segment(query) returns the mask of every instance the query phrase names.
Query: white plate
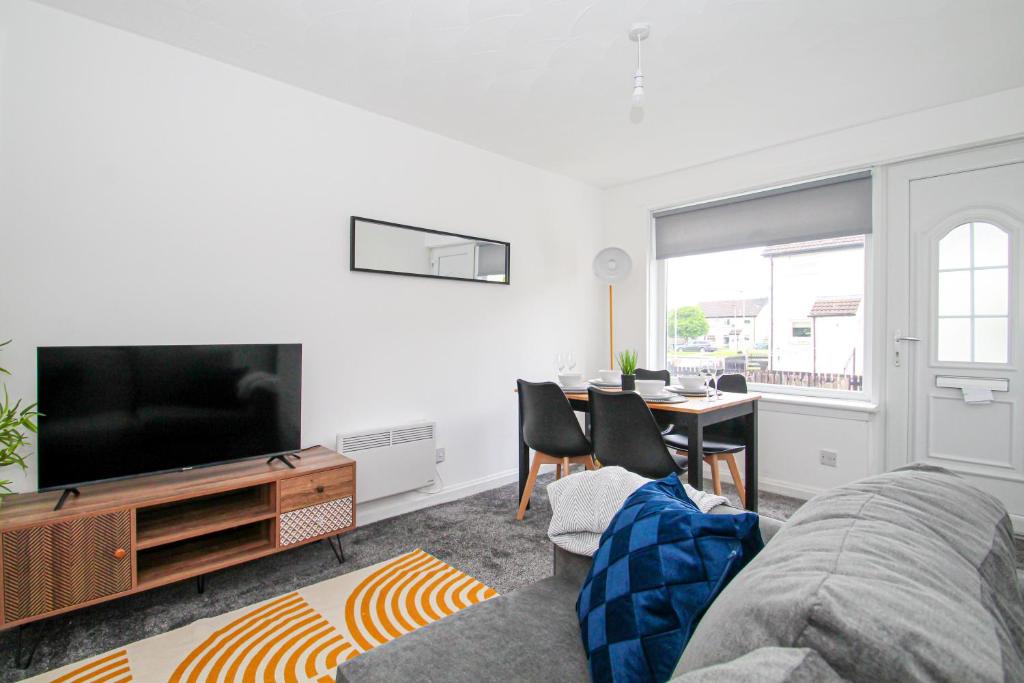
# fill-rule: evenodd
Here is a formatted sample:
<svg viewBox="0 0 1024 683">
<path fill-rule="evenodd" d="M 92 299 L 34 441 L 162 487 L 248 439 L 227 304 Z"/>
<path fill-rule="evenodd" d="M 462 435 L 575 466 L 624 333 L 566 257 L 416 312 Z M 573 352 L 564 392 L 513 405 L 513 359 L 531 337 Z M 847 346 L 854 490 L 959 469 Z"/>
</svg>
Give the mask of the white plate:
<svg viewBox="0 0 1024 683">
<path fill-rule="evenodd" d="M 679 395 L 666 394 L 656 397 L 642 397 L 647 402 L 659 404 L 681 403 L 689 400 L 685 397 Z"/>
<path fill-rule="evenodd" d="M 678 395 L 694 397 L 706 397 L 707 393 L 706 389 L 701 389 L 694 391 L 687 391 L 678 386 L 667 387 L 667 390 Z M 717 395 L 722 395 L 719 391 Z"/>
<path fill-rule="evenodd" d="M 588 387 L 584 385 L 582 386 L 570 387 L 560 386 L 563 392 L 570 393 L 584 393 L 587 391 Z"/>
<path fill-rule="evenodd" d="M 588 380 L 589 384 L 599 387 L 621 387 L 621 382 L 605 382 L 599 378 L 596 378 Z"/>
</svg>

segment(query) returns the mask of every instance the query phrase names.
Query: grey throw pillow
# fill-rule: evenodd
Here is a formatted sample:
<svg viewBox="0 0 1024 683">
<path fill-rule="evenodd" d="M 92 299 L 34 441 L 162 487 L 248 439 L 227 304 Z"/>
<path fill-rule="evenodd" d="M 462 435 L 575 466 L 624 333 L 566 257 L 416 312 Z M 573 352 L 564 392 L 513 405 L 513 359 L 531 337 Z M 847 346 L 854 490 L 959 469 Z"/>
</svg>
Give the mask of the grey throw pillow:
<svg viewBox="0 0 1024 683">
<path fill-rule="evenodd" d="M 852 681 L 1024 681 L 1024 603 L 1016 576 L 1011 524 L 1003 506 L 994 498 L 970 486 L 962 479 L 941 469 L 921 466 L 873 477 L 826 492 L 805 504 L 755 559 L 725 589 L 707 611 L 682 656 L 677 674 L 734 660 L 758 648 L 768 646 L 811 648 L 820 654 L 837 674 Z"/>
<path fill-rule="evenodd" d="M 735 660 L 686 673 L 671 679 L 671 683 L 842 683 L 843 679 L 837 675 L 819 654 L 809 648 L 791 648 L 765 647 L 756 650 Z"/>
</svg>

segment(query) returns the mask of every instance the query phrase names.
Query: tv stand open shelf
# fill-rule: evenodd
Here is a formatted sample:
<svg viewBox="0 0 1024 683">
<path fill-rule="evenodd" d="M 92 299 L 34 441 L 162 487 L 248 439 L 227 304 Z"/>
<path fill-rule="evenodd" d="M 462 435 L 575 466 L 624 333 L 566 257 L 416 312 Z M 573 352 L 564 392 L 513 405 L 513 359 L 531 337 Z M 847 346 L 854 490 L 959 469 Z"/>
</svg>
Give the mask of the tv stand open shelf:
<svg viewBox="0 0 1024 683">
<path fill-rule="evenodd" d="M 138 587 L 150 588 L 219 569 L 244 561 L 276 552 L 270 521 L 264 520 L 158 546 L 138 552 L 137 560 Z"/>
<path fill-rule="evenodd" d="M 139 550 L 275 517 L 277 513 L 273 483 L 256 486 L 154 506 L 136 508 L 136 549 Z"/>
<path fill-rule="evenodd" d="M 0 630 L 196 576 L 354 530 L 355 526 L 355 462 L 323 447 L 306 450 L 287 467 L 279 461 L 247 460 L 209 467 L 80 486 L 80 495 L 69 499 L 60 510 L 52 510 L 60 491 L 19 494 L 6 498 L 0 508 Z"/>
</svg>

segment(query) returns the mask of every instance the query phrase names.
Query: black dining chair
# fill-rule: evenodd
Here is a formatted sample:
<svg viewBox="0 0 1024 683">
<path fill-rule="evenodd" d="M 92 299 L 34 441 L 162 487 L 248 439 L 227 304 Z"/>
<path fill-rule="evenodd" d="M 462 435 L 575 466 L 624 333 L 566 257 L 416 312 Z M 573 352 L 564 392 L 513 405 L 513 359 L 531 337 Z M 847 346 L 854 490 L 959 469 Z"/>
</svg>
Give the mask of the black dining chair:
<svg viewBox="0 0 1024 683">
<path fill-rule="evenodd" d="M 675 460 L 662 440 L 662 431 L 644 400 L 635 392 L 607 392 L 591 387 L 588 390 L 591 421 L 591 436 L 595 457 L 601 466 L 617 466 L 649 478 L 661 478 L 672 473 L 677 474 L 686 470 L 685 460 Z"/>
<path fill-rule="evenodd" d="M 553 382 L 530 383 L 521 379 L 517 381 L 522 415 L 522 426 L 524 443 L 535 452 L 516 518 L 522 520 L 534 488 L 540 465 L 551 464 L 556 465 L 556 479 L 569 474 L 570 465 L 578 463 L 589 469 L 595 469 L 590 441 L 586 438 L 573 409 L 561 388 Z"/>
<path fill-rule="evenodd" d="M 719 469 L 719 462 L 724 460 L 729 468 L 741 504 L 744 508 L 746 504 L 746 493 L 736 460 L 736 454 L 745 450 L 745 443 L 737 435 L 735 429 L 731 429 L 731 424 L 714 425 L 717 429 L 709 434 L 711 438 L 703 440 L 704 461 L 711 469 L 714 494 L 721 495 L 722 491 Z M 746 378 L 741 374 L 724 374 L 718 378 L 716 386 L 718 390 L 727 393 L 747 393 Z M 689 446 L 688 438 L 686 434 L 669 431 L 662 436 L 665 444 L 676 451 L 680 455 L 687 454 Z"/>
<path fill-rule="evenodd" d="M 666 386 L 669 386 L 671 382 L 671 376 L 668 370 L 650 370 L 639 368 L 635 369 L 635 378 L 638 380 L 660 380 L 665 382 Z"/>
</svg>

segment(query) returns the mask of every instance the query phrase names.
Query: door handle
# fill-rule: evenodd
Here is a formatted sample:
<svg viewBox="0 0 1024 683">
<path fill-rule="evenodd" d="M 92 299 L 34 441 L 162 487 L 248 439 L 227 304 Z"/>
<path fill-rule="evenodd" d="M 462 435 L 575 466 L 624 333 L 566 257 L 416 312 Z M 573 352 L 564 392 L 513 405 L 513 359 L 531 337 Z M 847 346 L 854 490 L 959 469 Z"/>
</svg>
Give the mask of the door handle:
<svg viewBox="0 0 1024 683">
<path fill-rule="evenodd" d="M 903 336 L 899 330 L 897 330 L 894 336 L 894 365 L 899 368 L 901 364 L 901 357 L 900 342 L 920 342 L 921 338 L 913 336 Z"/>
</svg>

